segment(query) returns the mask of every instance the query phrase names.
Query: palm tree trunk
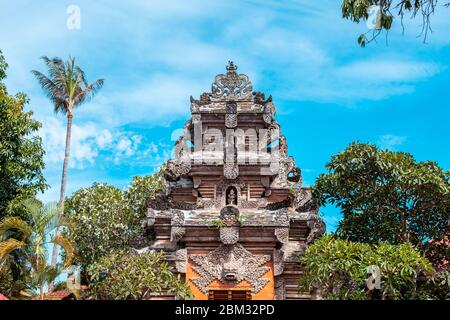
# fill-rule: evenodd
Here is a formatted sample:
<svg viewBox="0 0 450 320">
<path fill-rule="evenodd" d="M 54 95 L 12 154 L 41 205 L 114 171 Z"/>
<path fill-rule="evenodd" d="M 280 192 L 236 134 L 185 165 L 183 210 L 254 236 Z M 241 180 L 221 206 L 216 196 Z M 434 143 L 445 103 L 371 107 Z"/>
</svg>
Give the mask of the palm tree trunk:
<svg viewBox="0 0 450 320">
<path fill-rule="evenodd" d="M 67 180 L 67 171 L 70 152 L 71 131 L 73 114 L 70 112 L 68 112 L 67 121 L 66 141 L 65 144 L 65 155 L 63 165 L 61 184 L 59 205 L 61 212 L 60 214 L 62 215 L 64 211 L 65 192 Z M 58 245 L 54 243 L 52 252 L 51 265 L 56 267 L 58 255 Z M 51 292 L 53 289 L 53 281 L 49 285 L 49 291 Z M 60 234 L 59 233 L 59 226 L 56 230 L 56 235 Z"/>
</svg>

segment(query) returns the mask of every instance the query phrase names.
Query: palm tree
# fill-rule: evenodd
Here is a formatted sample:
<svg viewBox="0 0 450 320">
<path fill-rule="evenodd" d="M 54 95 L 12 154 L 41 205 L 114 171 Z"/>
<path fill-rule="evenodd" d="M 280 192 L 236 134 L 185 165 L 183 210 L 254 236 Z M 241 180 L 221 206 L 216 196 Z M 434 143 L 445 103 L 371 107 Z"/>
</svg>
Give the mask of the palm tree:
<svg viewBox="0 0 450 320">
<path fill-rule="evenodd" d="M 40 299 L 44 299 L 45 284 L 51 284 L 61 272 L 63 268 L 68 267 L 72 262 L 74 255 L 74 249 L 72 243 L 66 238 L 59 234 L 53 235 L 55 230 L 68 225 L 59 215 L 60 209 L 54 204 L 50 204 L 43 206 L 36 200 L 28 200 L 23 203 L 30 213 L 30 224 L 17 217 L 10 216 L 3 219 L 0 223 L 0 263 L 0 267 L 7 267 L 6 259 L 11 256 L 13 250 L 21 250 L 25 253 L 27 264 L 31 271 L 31 281 L 30 286 L 33 288 L 38 288 Z M 52 266 L 47 264 L 47 246 L 50 244 L 56 244 L 61 246 L 65 252 L 65 262 L 61 265 Z"/>
<path fill-rule="evenodd" d="M 86 80 L 85 73 L 79 66 L 75 65 L 75 59 L 70 56 L 67 63 L 56 57 L 51 59 L 45 56 L 41 58 L 46 63 L 48 76 L 38 71 L 34 70 L 32 72 L 36 77 L 48 97 L 52 102 L 56 113 L 60 112 L 67 115 L 67 126 L 65 148 L 65 153 L 62 173 L 59 205 L 63 213 L 64 208 L 65 192 L 67 180 L 67 170 L 70 152 L 71 129 L 74 108 L 91 99 L 103 85 L 104 79 L 99 79 L 90 84 Z M 51 262 L 52 266 L 56 265 L 58 254 L 58 244 L 53 247 Z M 55 231 L 59 234 L 59 230 Z"/>
</svg>

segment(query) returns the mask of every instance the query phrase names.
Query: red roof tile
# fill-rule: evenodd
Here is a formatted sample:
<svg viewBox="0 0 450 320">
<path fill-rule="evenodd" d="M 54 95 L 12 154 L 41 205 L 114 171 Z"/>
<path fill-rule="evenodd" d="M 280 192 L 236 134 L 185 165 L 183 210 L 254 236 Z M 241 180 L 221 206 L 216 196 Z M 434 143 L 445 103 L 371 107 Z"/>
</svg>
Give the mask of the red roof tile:
<svg viewBox="0 0 450 320">
<path fill-rule="evenodd" d="M 9 300 L 7 297 L 0 293 L 0 300 Z"/>
</svg>

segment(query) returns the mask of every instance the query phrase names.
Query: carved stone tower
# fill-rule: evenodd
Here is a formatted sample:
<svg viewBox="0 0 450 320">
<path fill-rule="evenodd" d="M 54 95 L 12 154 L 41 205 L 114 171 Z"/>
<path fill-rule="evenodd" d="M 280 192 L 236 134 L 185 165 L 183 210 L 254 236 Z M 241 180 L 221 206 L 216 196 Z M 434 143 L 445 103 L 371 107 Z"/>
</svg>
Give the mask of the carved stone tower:
<svg viewBox="0 0 450 320">
<path fill-rule="evenodd" d="M 301 170 L 296 167 L 294 159 L 288 155 L 286 139 L 280 132 L 280 126 L 275 120 L 275 107 L 270 96 L 266 99 L 263 93 L 254 92 L 248 76 L 237 73 L 237 66 L 230 61 L 225 73 L 216 76 L 210 93 L 203 93 L 198 101 L 191 97 L 191 108 L 192 118 L 186 122 L 183 136 L 176 142 L 174 159 L 168 161 L 165 171 L 166 191 L 149 204 L 147 228 L 153 240 L 151 248 L 155 250 L 164 250 L 168 261 L 174 265 L 174 272 L 179 273 L 190 287 L 196 299 L 309 299 L 309 294 L 298 293 L 298 283 L 302 273 L 302 266 L 299 259 L 308 244 L 324 231 L 325 225 L 319 217 L 309 189 L 302 187 Z M 168 295 L 164 298 L 174 298 Z"/>
</svg>

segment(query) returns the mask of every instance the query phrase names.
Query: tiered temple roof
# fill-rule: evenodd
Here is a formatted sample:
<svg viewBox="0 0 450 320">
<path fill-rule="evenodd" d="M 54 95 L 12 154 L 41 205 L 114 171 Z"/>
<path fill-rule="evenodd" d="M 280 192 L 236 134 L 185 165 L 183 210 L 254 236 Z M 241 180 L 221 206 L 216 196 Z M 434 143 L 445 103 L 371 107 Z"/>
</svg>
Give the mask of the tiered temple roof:
<svg viewBox="0 0 450 320">
<path fill-rule="evenodd" d="M 238 290 L 248 292 L 245 296 L 254 299 L 288 299 L 309 298 L 308 294 L 299 293 L 297 287 L 303 269 L 299 259 L 308 244 L 325 230 L 324 224 L 317 214 L 317 207 L 312 199 L 310 189 L 302 187 L 301 170 L 297 167 L 293 158 L 288 155 L 288 145 L 275 118 L 275 106 L 270 95 L 267 99 L 262 92 L 253 92 L 253 87 L 247 75 L 239 74 L 235 63 L 229 62 L 225 74 L 216 75 L 210 93 L 203 93 L 198 100 L 191 97 L 191 118 L 185 123 L 183 135 L 176 141 L 174 159 L 169 160 L 165 169 L 166 191 L 149 204 L 147 223 L 147 228 L 152 238 L 152 249 L 165 250 L 167 258 L 174 266 L 174 272 L 180 273 L 191 287 L 196 299 L 207 299 L 224 290 Z"/>
</svg>

